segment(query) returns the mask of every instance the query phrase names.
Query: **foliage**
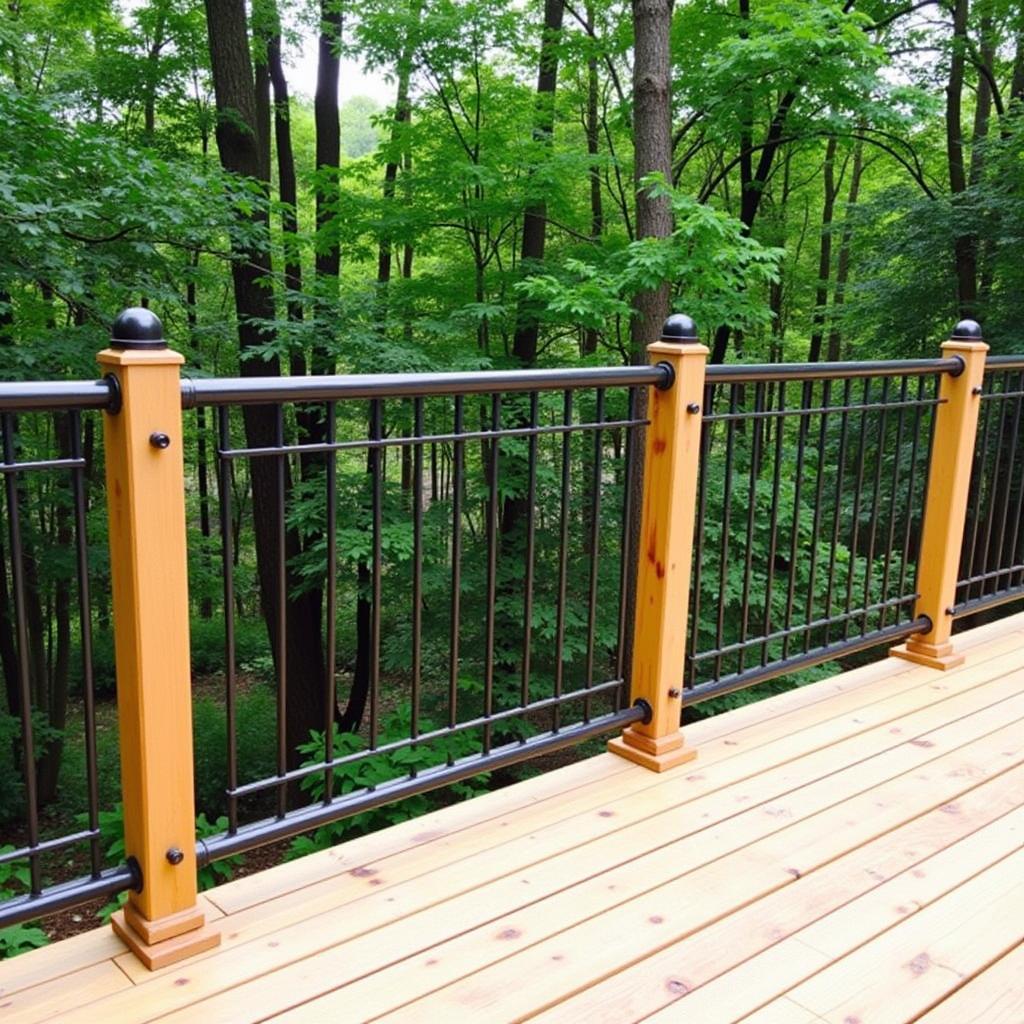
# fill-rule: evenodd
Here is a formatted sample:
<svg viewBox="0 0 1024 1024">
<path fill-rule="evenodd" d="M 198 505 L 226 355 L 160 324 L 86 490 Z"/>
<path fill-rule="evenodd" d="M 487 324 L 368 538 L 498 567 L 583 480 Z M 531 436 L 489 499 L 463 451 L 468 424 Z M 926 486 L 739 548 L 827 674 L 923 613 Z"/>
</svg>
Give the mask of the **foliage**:
<svg viewBox="0 0 1024 1024">
<path fill-rule="evenodd" d="M 671 175 L 654 179 L 635 167 L 632 7 L 610 0 L 565 9 L 554 92 L 538 96 L 543 5 L 479 0 L 367 0 L 346 10 L 341 52 L 395 89 L 391 106 L 349 97 L 339 106 L 341 167 L 317 166 L 323 119 L 296 80 L 291 61 L 318 26 L 303 5 L 277 3 L 291 100 L 267 137 L 244 126 L 266 165 L 259 181 L 221 171 L 205 7 L 199 0 L 37 0 L 9 5 L 0 21 L 0 374 L 5 379 L 91 378 L 117 309 L 142 303 L 157 311 L 192 376 L 284 371 L 357 373 L 518 368 L 523 324 L 537 320 L 536 367 L 636 362 L 631 330 L 637 294 L 662 286 L 727 361 L 931 356 L 955 319 L 978 318 L 995 351 L 1020 351 L 1024 300 L 1024 104 L 1019 3 L 969 2 L 965 37 L 955 37 L 949 6 L 827 0 L 677 0 L 670 28 Z M 328 525 L 323 458 L 308 451 L 284 459 L 289 625 L 304 599 L 320 643 L 326 634 L 328 541 L 334 530 L 334 663 L 324 666 L 343 714 L 369 659 L 368 603 L 379 588 L 379 743 L 409 736 L 411 680 L 419 678 L 421 728 L 506 710 L 574 688 L 617 675 L 626 430 L 604 428 L 594 469 L 593 431 L 561 441 L 562 395 L 539 397 L 530 618 L 523 604 L 531 450 L 524 436 L 462 443 L 460 514 L 456 516 L 452 403 L 426 399 L 422 428 L 442 439 L 423 449 L 421 555 L 414 544 L 408 438 L 414 427 L 412 402 L 384 402 L 377 533 L 367 451 L 336 449 L 337 519 Z M 184 427 L 194 677 L 198 830 L 222 828 L 228 731 L 218 678 L 226 670 L 222 529 L 232 538 L 237 757 L 244 781 L 277 774 L 277 678 L 290 673 L 276 650 L 257 522 L 271 504 L 254 482 L 254 460 L 217 458 L 221 446 L 250 447 L 257 410 L 187 410 Z M 38 777 L 56 831 L 86 804 L 86 640 L 101 722 L 97 753 L 105 845 L 116 854 L 119 830 L 114 661 L 101 416 L 85 413 L 81 433 L 90 597 L 86 623 L 79 621 L 70 473 L 18 474 Z M 726 470 L 720 431 L 710 442 L 705 546 L 750 547 L 751 585 L 778 622 L 791 589 L 819 610 L 830 598 L 809 565 L 832 555 L 814 525 L 813 493 L 797 495 L 793 432 L 785 434 L 777 495 L 767 468 L 742 455 Z M 18 758 L 9 505 L 0 507 L 0 643 L 8 695 L 0 711 L 0 749 L 9 752 L 0 823 L 17 819 L 24 803 Z M 333 772 L 341 796 L 479 749 L 476 730 L 348 762 Z M 712 560 L 702 571 L 697 640 L 706 644 L 739 640 L 744 606 L 742 559 L 721 571 Z M 280 427 L 287 443 L 299 443 L 324 426 L 326 412 L 343 445 L 367 437 L 367 406 L 355 400 L 287 409 Z M 834 550 L 839 574 L 865 600 L 877 600 L 884 571 L 905 571 L 902 548 L 872 550 L 843 536 Z M 66 416 L 27 412 L 16 417 L 15 455 L 28 461 L 71 456 Z M 294 845 L 304 851 L 436 806 L 439 795 L 361 814 Z M 673 211 L 667 238 L 638 237 L 637 179 Z M 500 720 L 492 739 L 508 743 L 555 727 L 554 717 L 536 712 Z M 232 300 L 253 260 L 265 309 L 252 323 Z M 336 756 L 367 754 L 367 716 L 335 740 Z M 702 704 L 700 713 L 731 707 L 831 668 Z M 772 557 L 771 512 L 779 504 L 778 530 L 795 538 L 800 558 Z M 488 397 L 466 396 L 464 428 L 486 433 Z M 410 592 L 420 571 L 422 644 L 414 664 Z M 529 422 L 528 399 L 500 395 L 505 426 Z M 861 512 L 826 491 L 819 508 L 852 525 Z M 459 663 L 449 642 L 456 568 L 461 606 Z M 840 461 L 832 441 L 807 455 L 806 471 Z M 604 416 L 626 420 L 626 395 L 608 388 Z M 578 424 L 596 416 L 595 395 L 578 394 L 572 414 Z M 543 224 L 544 246 L 523 258 L 526 223 Z M 907 456 L 894 441 L 875 468 L 900 470 Z M 234 40 L 245 57 L 267 52 L 264 38 Z M 488 473 L 495 452 L 501 472 L 493 508 Z M 289 169 L 296 182 L 294 209 L 281 199 Z M 338 248 L 341 272 L 324 273 L 323 256 Z M 484 618 L 494 554 L 494 621 Z M 963 83 L 952 76 L 955 54 L 968 55 Z M 279 161 L 287 125 L 295 166 Z M 452 523 L 461 530 L 460 564 L 453 566 Z M 317 761 L 323 738 L 312 738 L 302 756 Z M 270 813 L 263 797 L 246 802 L 245 812 Z M 315 772 L 300 797 L 320 799 Z M 321 669 L 294 684 L 323 687 Z M 238 328 L 259 336 L 241 353 Z"/>
<path fill-rule="evenodd" d="M 369 753 L 365 739 L 350 733 L 335 733 L 333 758 L 351 758 L 332 769 L 332 793 L 336 798 L 365 792 L 394 780 L 407 777 L 445 763 L 451 763 L 478 751 L 478 742 L 464 731 L 380 754 Z M 288 856 L 294 858 L 327 848 L 346 838 L 374 831 L 421 815 L 437 806 L 437 795 L 428 793 L 413 796 L 363 812 L 316 830 L 310 835 L 297 837 L 292 843 Z M 412 736 L 409 708 L 400 708 L 386 716 L 381 724 L 380 745 L 384 747 Z M 487 775 L 480 774 L 450 785 L 445 790 L 460 799 L 468 799 L 487 788 Z M 325 736 L 314 732 L 302 748 L 304 768 L 324 764 Z M 319 772 L 303 778 L 302 787 L 314 802 L 324 799 L 325 779 Z M 428 718 L 420 718 L 418 731 L 428 734 L 439 726 Z"/>
<path fill-rule="evenodd" d="M 615 317 L 631 317 L 631 301 L 639 292 L 657 288 L 663 281 L 672 281 L 691 315 L 704 324 L 725 324 L 738 329 L 748 330 L 768 323 L 771 315 L 760 296 L 761 287 L 777 279 L 776 267 L 783 250 L 767 248 L 748 236 L 739 221 L 672 188 L 655 175 L 644 180 L 652 195 L 669 197 L 675 217 L 675 230 L 665 239 L 650 238 L 631 241 L 622 249 L 609 252 L 598 267 L 576 259 L 565 262 L 566 279 L 551 275 L 526 277 L 515 290 L 544 305 L 546 319 L 553 323 L 578 324 L 597 327 Z"/>
<path fill-rule="evenodd" d="M 47 944 L 48 940 L 45 932 L 31 924 L 0 927 L 0 960 L 5 959 Z M 28 890 L 30 885 L 30 875 L 27 862 L 15 860 L 0 863 L 0 903 Z M 15 848 L 10 845 L 0 846 L 0 856 L 13 852 Z"/>
<path fill-rule="evenodd" d="M 195 699 L 193 706 L 193 722 L 196 805 L 202 817 L 220 818 L 226 811 L 226 761 L 228 742 L 226 714 L 222 704 L 206 697 Z M 276 770 L 275 747 L 274 743 L 276 708 L 274 696 L 265 686 L 257 685 L 248 691 L 239 694 L 236 703 L 236 748 L 239 762 L 252 777 L 260 778 L 274 774 Z"/>
</svg>

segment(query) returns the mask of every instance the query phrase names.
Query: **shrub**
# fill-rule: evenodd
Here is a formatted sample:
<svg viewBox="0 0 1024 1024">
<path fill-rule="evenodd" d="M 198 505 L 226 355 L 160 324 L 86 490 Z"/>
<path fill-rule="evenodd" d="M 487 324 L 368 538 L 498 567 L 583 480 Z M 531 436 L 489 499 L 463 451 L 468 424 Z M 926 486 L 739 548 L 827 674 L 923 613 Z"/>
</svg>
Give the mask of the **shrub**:
<svg viewBox="0 0 1024 1024">
<path fill-rule="evenodd" d="M 225 710 L 210 698 L 200 698 L 194 702 L 193 717 L 196 799 L 197 812 L 204 813 L 210 818 L 216 818 L 226 812 L 226 773 L 227 727 Z M 238 695 L 236 706 L 236 732 L 238 765 L 246 778 L 261 778 L 275 773 L 276 704 L 273 694 L 265 687 L 259 686 Z"/>
</svg>

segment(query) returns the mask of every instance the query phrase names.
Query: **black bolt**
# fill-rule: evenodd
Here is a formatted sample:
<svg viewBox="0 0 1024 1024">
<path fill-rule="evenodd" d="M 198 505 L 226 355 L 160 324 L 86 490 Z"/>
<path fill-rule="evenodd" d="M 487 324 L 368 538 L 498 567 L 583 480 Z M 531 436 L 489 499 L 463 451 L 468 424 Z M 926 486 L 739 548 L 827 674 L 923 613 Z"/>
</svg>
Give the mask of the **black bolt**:
<svg viewBox="0 0 1024 1024">
<path fill-rule="evenodd" d="M 166 859 L 172 866 L 176 866 L 182 863 L 184 859 L 184 853 L 179 847 L 170 847 L 166 853 Z"/>
<path fill-rule="evenodd" d="M 677 688 L 671 688 L 668 692 L 669 697 L 674 699 L 680 697 L 681 691 Z"/>
<path fill-rule="evenodd" d="M 697 403 L 689 403 L 687 406 L 687 412 L 691 414 L 696 414 L 700 412 L 700 405 Z"/>
<path fill-rule="evenodd" d="M 972 394 L 976 396 L 983 394 L 983 388 L 980 386 L 976 386 L 972 388 Z"/>
<path fill-rule="evenodd" d="M 947 607 L 945 610 L 945 614 L 949 616 L 955 616 L 955 609 L 952 607 Z"/>
<path fill-rule="evenodd" d="M 171 443 L 171 438 L 165 433 L 159 432 L 155 432 L 150 435 L 149 442 L 152 447 L 163 450 L 168 448 Z"/>
</svg>

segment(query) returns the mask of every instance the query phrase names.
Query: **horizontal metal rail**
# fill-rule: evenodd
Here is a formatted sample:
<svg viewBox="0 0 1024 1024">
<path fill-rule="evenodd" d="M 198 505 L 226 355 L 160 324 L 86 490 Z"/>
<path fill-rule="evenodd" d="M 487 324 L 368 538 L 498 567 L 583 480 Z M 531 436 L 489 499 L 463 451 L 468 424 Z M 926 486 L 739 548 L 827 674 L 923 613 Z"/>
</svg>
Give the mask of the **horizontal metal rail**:
<svg viewBox="0 0 1024 1024">
<path fill-rule="evenodd" d="M 18 896 L 0 903 L 0 929 L 66 911 L 98 899 L 111 899 L 121 893 L 141 887 L 138 877 L 130 865 L 123 865 L 91 877 L 86 877 L 44 889 L 40 893 Z"/>
<path fill-rule="evenodd" d="M 287 784 L 375 756 L 417 747 L 471 730 L 489 727 L 562 706 L 574 701 L 586 700 L 602 694 L 613 693 L 624 686 L 624 679 L 614 679 L 589 687 L 562 694 L 556 697 L 533 701 L 527 705 L 496 712 L 399 740 L 299 768 L 277 775 L 242 785 L 228 791 L 228 797 L 242 797 Z"/>
<path fill-rule="evenodd" d="M 686 703 L 693 704 L 768 681 L 777 677 L 801 670 L 876 646 L 897 642 L 912 635 L 925 632 L 931 628 L 931 622 L 925 615 L 912 621 L 883 628 L 863 635 L 829 644 L 792 657 L 704 683 L 698 684 L 687 690 Z"/>
<path fill-rule="evenodd" d="M 649 424 L 649 419 L 623 419 L 561 425 L 471 431 L 410 436 L 396 436 L 377 439 L 361 439 L 331 443 L 289 444 L 259 448 L 238 448 L 218 450 L 218 456 L 228 459 L 280 456 L 287 454 L 305 455 L 390 448 L 413 447 L 426 444 L 449 444 L 480 440 L 484 441 L 559 435 L 644 426 Z"/>
<path fill-rule="evenodd" d="M 947 358 L 850 362 L 739 364 L 709 365 L 706 370 L 707 384 L 859 379 L 882 377 L 909 377 L 943 373 L 960 374 L 964 364 L 958 357 Z"/>
<path fill-rule="evenodd" d="M 117 402 L 117 387 L 113 381 L 103 379 L 90 381 L 0 382 L 0 412 L 39 411 L 62 411 L 96 409 L 109 409 Z"/>
<path fill-rule="evenodd" d="M 533 392 L 645 385 L 664 386 L 670 382 L 670 371 L 664 365 L 620 367 L 430 373 L 347 375 L 298 377 L 258 377 L 186 379 L 182 381 L 182 407 L 251 405 L 360 399 L 386 399 L 514 392 Z"/>
<path fill-rule="evenodd" d="M 985 373 L 1009 370 L 1020 370 L 1024 369 L 1024 355 L 988 355 L 986 362 Z"/>
<path fill-rule="evenodd" d="M 291 837 L 377 807 L 466 779 L 478 774 L 495 770 L 568 747 L 646 719 L 651 710 L 641 703 L 631 707 L 553 732 L 492 749 L 490 753 L 466 757 L 451 764 L 423 770 L 414 777 L 401 778 L 324 803 L 301 808 L 277 818 L 272 818 L 242 826 L 236 831 L 197 841 L 198 866 L 246 852 L 264 845 Z"/>
<path fill-rule="evenodd" d="M 619 387 L 634 385 L 666 385 L 669 373 L 663 365 L 598 368 L 570 368 L 560 369 L 283 377 L 192 378 L 182 380 L 182 408 L 302 401 L 415 397 L 512 391 L 524 392 L 573 388 Z M 956 358 L 857 362 L 786 364 L 733 364 L 708 366 L 708 383 L 832 379 L 911 375 L 958 371 L 962 363 Z M 111 410 L 118 401 L 116 383 L 108 378 L 99 380 L 0 382 L 0 412 L 88 409 Z M 1024 368 L 1024 356 L 989 356 L 989 370 Z"/>
<path fill-rule="evenodd" d="M 953 618 L 958 619 L 1000 606 L 1015 601 L 1024 599 L 1024 584 L 998 591 L 954 605 L 952 610 Z"/>
</svg>

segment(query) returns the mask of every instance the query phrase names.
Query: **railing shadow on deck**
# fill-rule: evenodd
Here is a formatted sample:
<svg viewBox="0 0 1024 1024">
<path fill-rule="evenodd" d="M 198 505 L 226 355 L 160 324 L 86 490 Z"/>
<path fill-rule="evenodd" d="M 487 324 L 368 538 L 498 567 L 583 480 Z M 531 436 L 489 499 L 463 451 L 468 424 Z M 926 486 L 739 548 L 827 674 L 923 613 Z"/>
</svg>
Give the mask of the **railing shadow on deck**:
<svg viewBox="0 0 1024 1024">
<path fill-rule="evenodd" d="M 18 866 L 28 891 L 0 902 L 0 927 L 127 892 L 114 928 L 150 967 L 173 961 L 219 941 L 196 903 L 197 867 L 612 732 L 611 750 L 658 772 L 693 757 L 680 728 L 681 707 L 900 640 L 893 653 L 939 668 L 956 663 L 953 620 L 1024 596 L 1024 460 L 1018 438 L 1024 395 L 1024 357 L 990 357 L 974 322 L 959 323 L 938 358 L 864 363 L 710 366 L 689 318 L 671 317 L 644 367 L 288 378 L 185 379 L 154 315 L 134 309 L 118 318 L 99 382 L 0 383 L 6 551 L 1 550 L 8 708 L 16 723 L 10 756 L 20 775 L 18 841 L 0 848 L 0 876 Z M 225 830 L 194 840 L 186 495 L 197 480 L 182 416 L 195 412 L 201 427 L 214 422 L 215 496 L 199 478 L 204 531 L 216 538 L 222 582 Z M 109 547 L 117 670 L 125 839 L 122 865 L 105 869 L 92 647 L 106 568 L 88 541 Z M 42 813 L 57 730 L 45 713 L 58 648 L 65 682 L 73 646 L 80 657 L 84 775 L 82 828 L 52 835 Z M 246 681 L 237 643 L 238 608 L 253 605 L 254 590 L 267 623 L 275 705 L 273 766 L 260 772 L 240 760 L 238 706 Z M 358 633 L 351 679 L 338 680 L 339 616 Z M 100 525 L 86 493 L 103 463 L 108 514 Z M 71 851 L 87 858 L 88 876 L 65 880 L 54 865 Z M 54 514 L 43 523 L 31 502 L 47 487 Z M 57 613 L 58 635 L 41 639 L 43 609 Z M 238 504 L 251 492 L 253 527 L 244 530 Z M 47 568 L 47 546 L 56 543 L 64 561 Z"/>
</svg>

